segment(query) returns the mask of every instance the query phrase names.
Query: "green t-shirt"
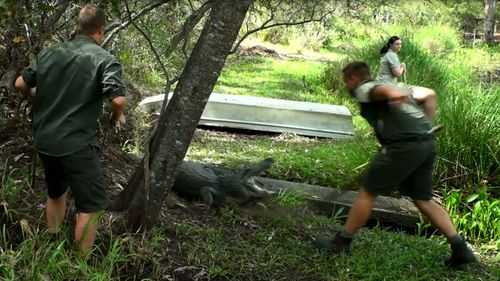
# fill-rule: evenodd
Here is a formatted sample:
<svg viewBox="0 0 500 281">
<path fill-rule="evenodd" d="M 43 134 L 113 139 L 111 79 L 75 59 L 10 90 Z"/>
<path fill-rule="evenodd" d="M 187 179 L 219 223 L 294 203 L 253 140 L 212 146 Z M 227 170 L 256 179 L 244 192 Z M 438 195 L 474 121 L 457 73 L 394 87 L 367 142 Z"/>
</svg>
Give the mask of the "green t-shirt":
<svg viewBox="0 0 500 281">
<path fill-rule="evenodd" d="M 429 136 L 428 132 L 432 129 L 432 124 L 423 111 L 413 98 L 408 88 L 394 85 L 396 87 L 409 94 L 407 100 L 404 104 L 396 105 L 387 100 L 383 101 L 373 101 L 371 96 L 375 87 L 385 83 L 377 81 L 366 81 L 355 90 L 354 96 L 360 104 L 361 114 L 374 129 L 377 137 L 381 144 L 388 144 L 403 141 L 410 141 Z"/>
<path fill-rule="evenodd" d="M 24 81 L 31 87 L 36 87 L 36 97 L 34 107 L 33 125 L 35 149 L 42 153 L 53 156 L 64 156 L 78 151 L 89 145 L 98 145 L 97 139 L 98 119 L 102 112 L 103 103 L 105 99 L 111 100 L 116 97 L 124 95 L 124 86 L 122 82 L 122 70 L 121 66 L 114 56 L 99 46 L 90 36 L 78 35 L 74 40 L 53 46 L 41 52 L 32 64 L 21 72 Z"/>
<path fill-rule="evenodd" d="M 378 81 L 390 83 L 397 83 L 397 77 L 393 74 L 392 70 L 395 68 L 399 68 L 401 65 L 399 58 L 397 54 L 391 50 L 387 50 L 389 51 L 381 57 L 380 61 L 379 74 L 376 79 Z"/>
</svg>

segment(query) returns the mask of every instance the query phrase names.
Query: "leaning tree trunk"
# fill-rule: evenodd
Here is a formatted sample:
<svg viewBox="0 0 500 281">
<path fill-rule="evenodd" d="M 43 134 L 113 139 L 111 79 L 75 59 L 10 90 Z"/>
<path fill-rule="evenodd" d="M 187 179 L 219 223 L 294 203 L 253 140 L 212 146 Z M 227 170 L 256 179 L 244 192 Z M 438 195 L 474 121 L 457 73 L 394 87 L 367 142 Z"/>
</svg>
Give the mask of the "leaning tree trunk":
<svg viewBox="0 0 500 281">
<path fill-rule="evenodd" d="M 496 0 L 485 0 L 485 40 L 488 45 L 494 45 L 495 41 L 494 40 L 495 18 L 494 19 L 496 8 Z"/>
<path fill-rule="evenodd" d="M 226 58 L 237 36 L 250 4 L 253 0 L 217 0 L 214 4 L 207 22 L 188 60 L 170 101 L 165 111 L 161 115 L 148 154 L 137 169 L 127 187 L 112 204 L 111 210 L 128 209 L 127 219 L 131 226 L 149 227 L 155 224 L 157 220 L 164 201 L 173 184 L 178 168 L 182 162 L 191 141 L 204 108 L 223 67 Z"/>
</svg>

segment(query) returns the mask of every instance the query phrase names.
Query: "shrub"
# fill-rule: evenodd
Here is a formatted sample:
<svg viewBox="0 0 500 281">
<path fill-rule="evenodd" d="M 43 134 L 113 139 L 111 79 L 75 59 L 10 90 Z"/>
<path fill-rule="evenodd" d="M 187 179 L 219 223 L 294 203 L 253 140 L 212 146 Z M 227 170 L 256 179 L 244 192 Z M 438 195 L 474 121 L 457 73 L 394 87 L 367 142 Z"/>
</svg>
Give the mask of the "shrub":
<svg viewBox="0 0 500 281">
<path fill-rule="evenodd" d="M 433 55 L 442 56 L 452 53 L 461 46 L 461 40 L 456 29 L 450 27 L 446 25 L 438 24 L 437 25 L 427 26 L 423 28 L 418 30 L 413 37 L 412 40 L 419 43 L 423 48 Z"/>
</svg>

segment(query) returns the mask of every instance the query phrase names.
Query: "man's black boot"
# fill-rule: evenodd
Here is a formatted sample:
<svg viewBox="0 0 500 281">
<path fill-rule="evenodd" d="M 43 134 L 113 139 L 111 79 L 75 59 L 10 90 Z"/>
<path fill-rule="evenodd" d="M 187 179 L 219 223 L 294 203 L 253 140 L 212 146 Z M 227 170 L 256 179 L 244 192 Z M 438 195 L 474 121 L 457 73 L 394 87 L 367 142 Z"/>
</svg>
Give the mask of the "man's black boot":
<svg viewBox="0 0 500 281">
<path fill-rule="evenodd" d="M 314 242 L 314 246 L 318 249 L 331 252 L 334 254 L 338 254 L 342 253 L 347 255 L 350 251 L 349 247 L 353 240 L 352 236 L 341 233 L 337 233 L 334 238 L 330 238 L 320 237 L 316 238 Z"/>
<path fill-rule="evenodd" d="M 448 240 L 450 244 L 452 252 L 450 259 L 445 261 L 445 265 L 447 266 L 456 268 L 466 264 L 468 264 L 476 262 L 476 259 L 471 249 L 467 246 L 465 241 L 462 237 L 457 235 L 458 236 L 453 237 Z"/>
</svg>

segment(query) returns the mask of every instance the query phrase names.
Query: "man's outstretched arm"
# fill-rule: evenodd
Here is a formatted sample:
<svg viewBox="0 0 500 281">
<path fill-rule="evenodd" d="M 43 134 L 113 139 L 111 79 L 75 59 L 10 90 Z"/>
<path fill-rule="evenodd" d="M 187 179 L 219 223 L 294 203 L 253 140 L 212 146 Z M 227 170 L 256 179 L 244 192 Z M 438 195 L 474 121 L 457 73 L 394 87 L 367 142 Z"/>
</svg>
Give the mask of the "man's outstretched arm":
<svg viewBox="0 0 500 281">
<path fill-rule="evenodd" d="M 422 108 L 430 120 L 434 117 L 436 110 L 436 102 L 437 104 L 436 94 L 434 90 L 428 88 L 422 87 L 414 87 L 413 90 L 413 97 L 418 103 Z"/>
<path fill-rule="evenodd" d="M 371 96 L 371 100 L 374 101 L 381 101 L 385 100 L 392 101 L 397 101 L 401 100 L 402 101 L 408 97 L 409 95 L 405 92 L 393 86 L 386 84 L 382 85 L 379 85 L 374 88 L 372 93 Z"/>
<path fill-rule="evenodd" d="M 124 113 L 124 109 L 126 104 L 126 98 L 123 96 L 117 96 L 110 101 L 110 103 L 112 114 L 113 121 L 115 125 L 118 125 L 125 124 L 126 121 Z"/>
</svg>

